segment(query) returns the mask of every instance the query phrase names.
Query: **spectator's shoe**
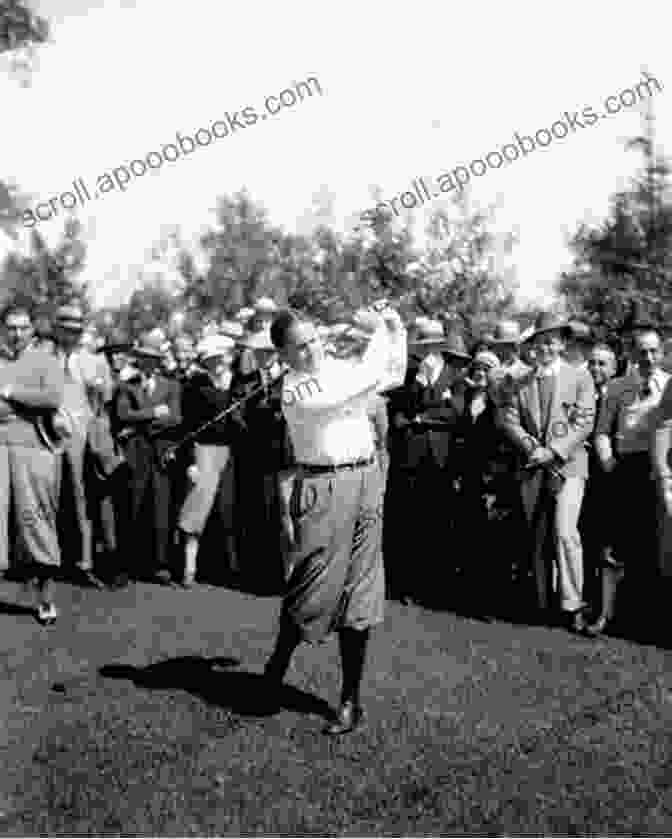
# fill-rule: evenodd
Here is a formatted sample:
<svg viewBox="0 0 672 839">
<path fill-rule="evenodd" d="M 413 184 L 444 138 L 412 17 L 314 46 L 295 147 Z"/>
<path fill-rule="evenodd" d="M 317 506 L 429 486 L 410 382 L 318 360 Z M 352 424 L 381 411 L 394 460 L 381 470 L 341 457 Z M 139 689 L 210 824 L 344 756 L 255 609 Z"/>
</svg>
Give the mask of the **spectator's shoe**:
<svg viewBox="0 0 672 839">
<path fill-rule="evenodd" d="M 355 705 L 352 701 L 347 701 L 342 703 L 337 713 L 334 722 L 327 725 L 323 730 L 325 734 L 332 736 L 338 736 L 353 731 L 361 726 L 364 718 L 363 709 L 359 706 Z"/>
<path fill-rule="evenodd" d="M 119 573 L 112 578 L 110 582 L 110 588 L 116 590 L 120 590 L 125 588 L 129 585 L 130 581 L 128 574 L 124 573 Z"/>
<path fill-rule="evenodd" d="M 158 584 L 165 585 L 170 585 L 172 581 L 171 573 L 166 569 L 162 569 L 153 574 L 152 581 Z"/>
<path fill-rule="evenodd" d="M 103 590 L 105 587 L 104 583 L 90 570 L 78 569 L 75 573 L 74 582 L 79 585 L 100 590 Z"/>
<path fill-rule="evenodd" d="M 41 604 L 37 607 L 36 616 L 37 621 L 43 626 L 50 626 L 54 625 L 59 614 L 59 613 L 54 604 L 49 604 L 48 606 Z"/>
<path fill-rule="evenodd" d="M 580 609 L 570 614 L 569 623 L 569 630 L 577 634 L 584 634 L 586 627 L 586 621 L 582 610 Z"/>
<path fill-rule="evenodd" d="M 603 635 L 608 627 L 609 621 L 607 617 L 601 616 L 593 623 L 585 625 L 585 633 L 588 637 L 597 638 Z"/>
</svg>

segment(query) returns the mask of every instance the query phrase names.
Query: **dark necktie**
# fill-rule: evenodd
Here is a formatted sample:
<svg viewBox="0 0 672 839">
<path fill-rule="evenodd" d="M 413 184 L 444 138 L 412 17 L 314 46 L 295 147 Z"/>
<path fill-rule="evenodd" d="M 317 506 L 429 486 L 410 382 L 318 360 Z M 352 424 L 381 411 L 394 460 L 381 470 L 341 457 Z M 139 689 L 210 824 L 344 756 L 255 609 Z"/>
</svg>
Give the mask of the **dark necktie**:
<svg viewBox="0 0 672 839">
<path fill-rule="evenodd" d="M 642 384 L 640 392 L 641 398 L 646 399 L 652 396 L 653 392 L 651 384 L 651 379 L 645 380 Z"/>
<path fill-rule="evenodd" d="M 550 418 L 550 412 L 554 378 L 552 375 L 538 377 L 540 416 L 541 429 L 544 430 L 547 428 Z"/>
</svg>

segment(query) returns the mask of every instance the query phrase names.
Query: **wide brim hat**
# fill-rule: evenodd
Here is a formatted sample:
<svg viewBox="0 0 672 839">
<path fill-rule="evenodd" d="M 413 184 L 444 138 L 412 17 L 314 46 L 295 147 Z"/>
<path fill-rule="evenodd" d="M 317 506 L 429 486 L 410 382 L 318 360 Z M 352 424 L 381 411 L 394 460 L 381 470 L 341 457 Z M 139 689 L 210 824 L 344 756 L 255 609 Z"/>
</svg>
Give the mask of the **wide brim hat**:
<svg viewBox="0 0 672 839">
<path fill-rule="evenodd" d="M 111 355 L 131 352 L 133 345 L 127 342 L 125 343 L 113 343 L 105 344 L 95 350 L 97 354 L 104 354 L 107 356 Z"/>
<path fill-rule="evenodd" d="M 73 305 L 63 305 L 56 310 L 54 318 L 54 325 L 59 328 L 81 333 L 83 333 L 85 328 L 84 319 L 84 315 L 80 307 Z"/>
<path fill-rule="evenodd" d="M 276 349 L 271 339 L 270 329 L 265 329 L 255 332 L 249 333 L 240 341 L 241 345 L 252 350 L 269 351 L 275 351 Z"/>
<path fill-rule="evenodd" d="M 244 328 L 240 322 L 229 320 L 221 321 L 219 329 L 220 334 L 238 341 L 244 337 Z"/>
<path fill-rule="evenodd" d="M 414 346 L 423 347 L 434 346 L 445 342 L 446 338 L 445 331 L 440 321 L 433 320 L 421 316 L 416 319 L 413 325 L 416 331 L 416 336 L 412 342 Z"/>
<path fill-rule="evenodd" d="M 257 314 L 274 314 L 279 310 L 277 305 L 270 297 L 261 297 L 254 303 L 254 312 Z"/>
<path fill-rule="evenodd" d="M 520 325 L 515 321 L 503 321 L 497 324 L 493 337 L 487 337 L 487 343 L 494 345 L 518 345 L 521 341 L 521 334 Z"/>
<path fill-rule="evenodd" d="M 591 344 L 595 342 L 595 340 L 592 328 L 587 324 L 581 321 L 570 320 L 568 324 L 569 332 L 573 340 L 582 343 Z"/>
<path fill-rule="evenodd" d="M 251 319 L 255 314 L 255 310 L 250 307 L 242 307 L 234 316 L 235 320 L 239 322 L 245 322 Z"/>
<path fill-rule="evenodd" d="M 529 343 L 534 333 L 534 327 L 530 326 L 521 332 L 520 341 L 521 345 Z"/>
<path fill-rule="evenodd" d="M 223 335 L 210 336 L 203 339 L 196 345 L 196 354 L 198 359 L 202 361 L 217 357 L 228 358 L 232 358 L 235 350 L 235 341 L 230 337 Z"/>
<path fill-rule="evenodd" d="M 152 346 L 138 344 L 133 347 L 131 351 L 133 355 L 139 358 L 149 358 L 158 360 L 162 360 L 164 356 L 163 351 Z"/>
<path fill-rule="evenodd" d="M 472 362 L 473 365 L 483 366 L 490 370 L 496 370 L 500 368 L 501 364 L 497 356 L 492 352 L 485 350 L 477 352 L 473 357 Z"/>
<path fill-rule="evenodd" d="M 566 336 L 571 334 L 571 330 L 568 323 L 567 319 L 558 314 L 550 312 L 545 312 L 540 314 L 535 322 L 533 329 L 527 340 L 532 340 L 539 335 L 548 332 L 557 331 L 562 333 Z"/>
<path fill-rule="evenodd" d="M 458 333 L 450 333 L 441 345 L 441 352 L 455 359 L 462 360 L 466 362 L 471 361 L 472 357 L 467 348 L 465 340 L 462 334 Z"/>
<path fill-rule="evenodd" d="M 139 357 L 158 359 L 162 359 L 164 355 L 164 350 L 166 343 L 166 336 L 162 329 L 157 327 L 142 336 L 133 349 L 133 354 Z"/>
</svg>

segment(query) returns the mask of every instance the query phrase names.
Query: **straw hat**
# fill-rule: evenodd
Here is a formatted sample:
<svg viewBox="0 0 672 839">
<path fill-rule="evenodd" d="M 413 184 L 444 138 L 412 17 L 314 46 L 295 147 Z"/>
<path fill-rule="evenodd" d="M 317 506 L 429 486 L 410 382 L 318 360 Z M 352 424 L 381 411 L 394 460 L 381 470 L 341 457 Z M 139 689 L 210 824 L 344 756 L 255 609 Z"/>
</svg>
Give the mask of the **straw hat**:
<svg viewBox="0 0 672 839">
<path fill-rule="evenodd" d="M 440 348 L 441 352 L 454 358 L 466 361 L 470 361 L 472 357 L 467 350 L 466 344 L 463 335 L 457 332 L 453 332 L 441 343 Z"/>
<path fill-rule="evenodd" d="M 222 335 L 229 337 L 237 341 L 243 337 L 244 333 L 244 328 L 241 322 L 230 320 L 225 320 L 220 323 L 219 330 Z"/>
<path fill-rule="evenodd" d="M 71 331 L 82 333 L 84 330 L 84 315 L 82 309 L 76 305 L 71 304 L 60 306 L 56 311 L 54 320 L 57 327 Z"/>
<path fill-rule="evenodd" d="M 489 370 L 497 370 L 500 366 L 500 362 L 496 355 L 489 351 L 480 351 L 473 357 L 473 365 L 477 365 L 485 367 Z"/>
<path fill-rule="evenodd" d="M 445 332 L 443 326 L 440 321 L 432 320 L 428 318 L 421 317 L 416 319 L 415 326 L 417 333 L 417 338 L 413 343 L 417 345 L 424 345 L 440 343 L 445 341 Z"/>
<path fill-rule="evenodd" d="M 559 331 L 567 335 L 571 332 L 568 322 L 565 318 L 558 314 L 551 312 L 543 312 L 537 318 L 532 332 L 529 337 L 532 339 L 543 333 L 551 331 Z"/>
<path fill-rule="evenodd" d="M 577 342 L 590 344 L 594 342 L 593 332 L 590 326 L 587 324 L 577 320 L 570 320 L 568 326 L 572 339 Z"/>
<path fill-rule="evenodd" d="M 501 344 L 516 345 L 520 343 L 521 339 L 521 332 L 519 324 L 515 321 L 511 320 L 504 320 L 497 324 L 494 335 L 488 343 L 497 344 Z"/>
<path fill-rule="evenodd" d="M 276 349 L 271 339 L 270 328 L 268 328 L 252 333 L 248 333 L 240 342 L 242 346 L 255 350 L 272 351 Z"/>
<path fill-rule="evenodd" d="M 257 314 L 274 314 L 277 312 L 278 308 L 275 302 L 270 297 L 261 297 L 255 302 L 254 311 Z"/>
<path fill-rule="evenodd" d="M 235 314 L 234 319 L 241 323 L 244 323 L 251 319 L 255 314 L 255 310 L 250 307 L 243 307 Z"/>
<path fill-rule="evenodd" d="M 232 357 L 235 349 L 235 341 L 230 337 L 223 335 L 212 335 L 201 340 L 196 347 L 196 354 L 200 361 L 204 361 L 216 357 Z"/>
<path fill-rule="evenodd" d="M 149 357 L 162 360 L 166 341 L 166 336 L 162 329 L 158 327 L 141 336 L 133 350 L 134 355 L 142 357 Z"/>
</svg>

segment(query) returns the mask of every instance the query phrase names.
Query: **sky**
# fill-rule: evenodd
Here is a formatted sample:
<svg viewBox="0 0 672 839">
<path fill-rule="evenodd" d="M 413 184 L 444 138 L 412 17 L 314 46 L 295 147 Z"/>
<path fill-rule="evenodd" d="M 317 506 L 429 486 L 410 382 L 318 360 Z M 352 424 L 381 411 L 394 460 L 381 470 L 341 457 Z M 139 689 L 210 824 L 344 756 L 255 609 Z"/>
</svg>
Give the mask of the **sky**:
<svg viewBox="0 0 672 839">
<path fill-rule="evenodd" d="M 81 176 L 93 195 L 98 177 L 175 141 L 176 131 L 187 135 L 249 105 L 261 114 L 265 98 L 310 77 L 318 79 L 322 93 L 220 139 L 105 194 L 77 209 L 88 242 L 87 279 L 99 306 L 120 303 L 134 290 L 135 268 L 147 262 L 149 248 L 169 226 L 179 225 L 187 239 L 212 223 L 216 197 L 244 188 L 268 210 L 271 221 L 289 230 L 300 230 L 317 190 L 326 187 L 335 197 L 336 225 L 347 232 L 371 205 L 376 186 L 387 201 L 401 195 L 419 175 L 432 185 L 439 176 L 514 141 L 514 133 L 529 135 L 588 105 L 602 113 L 604 98 L 640 83 L 644 66 L 663 88 L 653 93 L 659 146 L 672 155 L 672 60 L 662 20 L 648 22 L 633 5 L 596 2 L 479 4 L 350 2 L 323 4 L 300 2 L 229 4 L 200 0 L 173 4 L 167 0 L 36 0 L 35 7 L 52 22 L 54 43 L 41 49 L 31 88 L 22 88 L 0 71 L 0 89 L 5 117 L 0 135 L 0 179 L 12 178 L 38 202 L 62 194 Z M 641 107 L 623 108 L 621 112 L 574 131 L 499 169 L 471 178 L 470 197 L 475 204 L 498 203 L 497 230 L 514 230 L 520 240 L 511 257 L 523 299 L 545 299 L 570 257 L 565 240 L 581 221 L 598 223 L 607 212 L 610 193 L 624 187 L 642 158 L 624 147 L 626 140 L 641 131 Z M 38 226 L 50 242 L 59 239 L 67 213 L 60 207 L 58 216 Z M 445 201 L 441 196 L 408 212 L 420 231 L 430 211 Z"/>
</svg>

